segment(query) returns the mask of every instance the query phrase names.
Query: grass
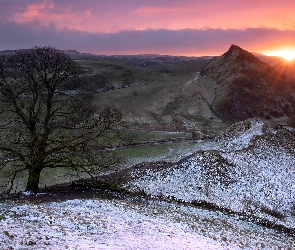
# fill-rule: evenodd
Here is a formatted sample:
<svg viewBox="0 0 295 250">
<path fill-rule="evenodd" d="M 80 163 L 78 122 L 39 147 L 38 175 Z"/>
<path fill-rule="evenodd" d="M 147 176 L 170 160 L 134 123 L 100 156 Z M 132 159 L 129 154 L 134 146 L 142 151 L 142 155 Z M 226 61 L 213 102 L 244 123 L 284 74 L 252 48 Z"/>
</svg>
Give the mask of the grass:
<svg viewBox="0 0 295 250">
<path fill-rule="evenodd" d="M 190 139 L 191 137 L 191 133 L 181 132 L 174 132 L 156 131 L 152 131 L 134 130 L 130 130 L 126 131 L 127 134 L 131 134 L 134 138 L 133 143 L 139 143 L 151 141 L 171 140 L 180 139 L 178 140 L 186 139 Z"/>
<path fill-rule="evenodd" d="M 145 161 L 170 160 L 176 160 L 184 154 L 192 153 L 197 144 L 189 141 L 181 141 L 183 142 L 171 143 L 160 143 L 141 145 L 136 145 L 129 147 L 117 149 L 115 152 L 120 156 L 124 157 L 126 161 L 123 167 L 129 167 L 133 164 Z M 74 171 L 64 168 L 58 168 L 54 169 L 44 169 L 41 173 L 39 186 L 43 188 L 43 187 L 72 181 L 80 178 Z M 182 132 L 148 131 L 131 131 L 134 135 L 135 140 L 131 143 L 142 143 L 154 141 L 179 139 L 181 140 L 191 138 L 191 134 Z M 13 191 L 24 190 L 26 185 L 27 177 L 25 173 L 23 173 L 16 178 Z M 0 172 L 0 186 L 6 186 L 9 175 L 9 170 L 5 168 L 5 174 Z"/>
<path fill-rule="evenodd" d="M 70 181 L 76 179 L 77 179 L 77 174 L 73 170 L 65 168 L 56 168 L 54 169 L 45 169 L 41 172 L 40 181 L 40 186 L 42 187 L 49 186 L 53 183 L 56 184 Z"/>
<path fill-rule="evenodd" d="M 94 98 L 94 102 L 102 106 L 108 106 L 112 105 L 119 109 L 123 115 L 123 120 L 132 127 L 136 128 L 136 125 L 157 126 L 163 130 L 174 125 L 173 117 L 181 120 L 189 128 L 199 129 L 208 123 L 208 127 L 216 121 L 218 117 L 212 111 L 205 100 L 200 95 L 196 95 L 193 93 L 199 93 L 200 87 L 194 82 L 195 74 L 182 75 L 178 74 L 165 74 L 161 74 L 151 82 L 143 85 L 139 85 L 126 88 L 117 89 L 116 91 L 110 91 L 95 93 Z M 188 82 L 193 82 L 187 87 L 186 88 Z"/>
<path fill-rule="evenodd" d="M 120 149 L 116 150 L 118 154 L 127 158 L 127 159 L 142 158 L 155 158 L 160 157 L 160 156 L 169 154 L 169 147 L 166 145 L 148 145 L 146 146 L 138 146 L 127 148 Z"/>
<path fill-rule="evenodd" d="M 134 147 L 121 148 L 116 150 L 117 153 L 127 159 L 127 165 L 129 164 L 137 163 L 145 161 L 156 161 L 160 160 L 171 161 L 176 161 L 185 156 L 189 155 L 202 148 L 203 142 L 185 141 L 181 141 L 183 142 L 157 144 L 149 145 L 138 145 Z"/>
<path fill-rule="evenodd" d="M 100 91 L 113 90 L 118 88 L 122 88 L 129 87 L 135 85 L 139 85 L 144 84 L 152 80 L 158 73 L 151 73 L 145 70 L 140 69 L 119 63 L 102 60 L 84 60 L 77 62 L 86 70 L 86 74 L 84 77 L 84 88 L 89 91 Z"/>
</svg>

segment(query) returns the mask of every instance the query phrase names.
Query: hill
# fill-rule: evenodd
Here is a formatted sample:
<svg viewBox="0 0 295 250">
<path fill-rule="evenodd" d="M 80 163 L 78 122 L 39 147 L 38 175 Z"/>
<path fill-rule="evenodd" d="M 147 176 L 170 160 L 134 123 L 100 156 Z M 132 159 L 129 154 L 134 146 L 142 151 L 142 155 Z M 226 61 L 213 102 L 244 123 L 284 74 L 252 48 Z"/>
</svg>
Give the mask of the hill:
<svg viewBox="0 0 295 250">
<path fill-rule="evenodd" d="M 249 119 L 234 124 L 213 140 L 203 144 L 202 148 L 189 156 L 183 158 L 177 162 L 165 162 L 147 163 L 135 166 L 129 170 L 104 179 L 112 186 L 120 186 L 129 191 L 146 195 L 150 197 L 191 204 L 208 209 L 220 210 L 225 213 L 236 214 L 239 219 L 245 218 L 268 227 L 290 232 L 294 235 L 295 225 L 294 182 L 295 174 L 294 170 L 295 162 L 295 148 L 294 139 L 295 133 L 294 129 L 284 126 L 275 126 L 274 124 L 257 119 Z"/>
<path fill-rule="evenodd" d="M 116 56 L 106 57 L 102 60 L 83 60 L 77 61 L 85 68 L 86 72 L 83 80 L 84 84 L 84 89 L 94 94 L 94 99 L 97 104 L 103 106 L 115 106 L 122 111 L 124 121 L 129 127 L 153 130 L 167 130 L 171 131 L 196 130 L 213 130 L 220 126 L 220 120 L 212 111 L 210 107 L 212 96 L 212 90 L 207 88 L 202 78 L 199 81 L 199 72 L 203 66 L 212 57 L 198 57 L 200 58 L 145 55 L 137 56 Z"/>
<path fill-rule="evenodd" d="M 184 131 L 193 131 L 202 136 L 203 134 L 210 135 L 225 127 L 227 122 L 238 121 L 253 117 L 259 117 L 273 120 L 278 119 L 286 119 L 295 115 L 295 86 L 293 78 L 294 69 L 290 66 L 284 67 L 282 59 L 255 54 L 256 56 L 233 44 L 229 50 L 219 57 L 188 57 L 150 54 L 142 55 L 123 55 L 106 56 L 83 53 L 73 50 L 65 50 L 64 52 L 78 62 L 85 70 L 83 77 L 74 81 L 83 82 L 81 91 L 94 96 L 93 101 L 99 106 L 115 106 L 122 112 L 124 122 L 129 128 L 153 130 Z M 5 55 L 14 51 L 3 51 Z"/>
<path fill-rule="evenodd" d="M 115 56 L 105 57 L 101 56 L 95 60 L 79 60 L 80 64 L 88 70 L 85 79 L 85 88 L 95 94 L 95 101 L 101 105 L 114 105 L 122 111 L 124 120 L 130 127 L 157 130 L 182 131 L 186 130 L 209 134 L 214 133 L 226 122 L 238 121 L 254 117 L 258 117 L 273 120 L 285 120 L 295 115 L 295 83 L 291 76 L 294 69 L 283 67 L 281 59 L 259 55 L 257 56 L 233 44 L 226 53 L 218 57 L 178 57 L 159 55 Z M 265 61 L 260 60 L 258 56 Z"/>
<path fill-rule="evenodd" d="M 237 121 L 255 117 L 260 117 L 268 119 L 280 118 L 288 116 L 293 116 L 295 113 L 294 104 L 295 106 L 295 83 L 290 80 L 286 75 L 278 71 L 249 52 L 233 44 L 228 51 L 222 55 L 211 60 L 205 65 L 201 71 L 201 75 L 211 79 L 217 83 L 216 90 L 217 95 L 213 104 L 213 109 L 222 114 L 225 118 Z"/>
</svg>

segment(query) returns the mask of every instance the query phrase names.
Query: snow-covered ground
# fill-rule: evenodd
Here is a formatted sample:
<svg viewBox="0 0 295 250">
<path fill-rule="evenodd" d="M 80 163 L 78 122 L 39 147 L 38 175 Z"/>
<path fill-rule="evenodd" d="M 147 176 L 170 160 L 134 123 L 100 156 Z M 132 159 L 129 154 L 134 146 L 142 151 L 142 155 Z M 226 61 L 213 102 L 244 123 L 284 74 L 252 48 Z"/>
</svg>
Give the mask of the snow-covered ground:
<svg viewBox="0 0 295 250">
<path fill-rule="evenodd" d="M 293 238 L 245 221 L 239 221 L 234 217 L 226 216 L 219 212 L 201 210 L 188 206 L 155 201 L 128 198 L 122 199 L 107 199 L 95 198 L 80 200 L 76 199 L 62 202 L 33 203 L 25 202 L 20 203 L 12 202 L 0 203 L 1 208 L 0 217 L 0 249 L 113 249 L 220 249 L 295 249 Z"/>
<path fill-rule="evenodd" d="M 131 174 L 133 180 L 124 185 L 127 189 L 146 193 L 154 197 L 172 198 L 189 202 L 204 201 L 239 212 L 247 213 L 248 215 L 265 219 L 272 223 L 295 229 L 295 151 L 294 136 L 285 129 L 276 129 L 267 123 L 254 119 L 235 124 L 216 140 L 204 145 L 203 151 L 199 151 L 175 164 L 171 163 L 170 167 L 158 170 L 150 169 L 143 171 L 135 171 Z"/>
<path fill-rule="evenodd" d="M 266 220 L 273 225 L 279 225 L 292 230 L 295 226 L 295 150 L 294 137 L 288 128 L 277 128 L 258 120 L 248 120 L 232 126 L 214 141 L 202 143 L 197 152 L 177 162 L 167 163 L 164 168 L 136 169 L 132 172 L 126 172 L 129 177 L 124 184 L 124 188 L 137 192 L 144 192 L 155 198 L 159 197 L 164 200 L 146 200 L 142 198 L 119 197 L 103 198 L 99 195 L 90 199 L 77 199 L 60 202 L 29 202 L 25 200 L 17 201 L 11 200 L 0 202 L 0 249 L 295 249 L 294 236 L 249 222 L 243 217 L 246 213 L 246 218 L 260 218 Z M 197 201 L 205 201 L 237 212 L 230 216 L 218 211 L 202 210 L 190 205 Z M 184 201 L 184 205 L 176 202 L 167 203 L 165 199 Z"/>
</svg>

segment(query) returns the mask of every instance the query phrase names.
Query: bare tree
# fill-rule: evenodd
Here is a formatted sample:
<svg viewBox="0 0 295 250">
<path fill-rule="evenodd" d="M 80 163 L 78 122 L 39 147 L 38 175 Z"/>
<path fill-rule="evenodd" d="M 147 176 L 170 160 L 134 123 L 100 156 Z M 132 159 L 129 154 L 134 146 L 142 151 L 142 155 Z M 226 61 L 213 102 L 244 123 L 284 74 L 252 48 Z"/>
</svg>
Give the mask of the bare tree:
<svg viewBox="0 0 295 250">
<path fill-rule="evenodd" d="M 46 168 L 70 168 L 79 172 L 84 172 L 94 176 L 102 167 L 114 164 L 114 158 L 108 158 L 104 156 L 105 149 L 111 141 L 110 136 L 114 136 L 114 132 L 120 124 L 121 116 L 118 110 L 106 108 L 95 114 L 96 109 L 92 105 L 91 98 L 81 94 L 74 88 L 77 84 L 71 89 L 71 82 L 82 73 L 80 66 L 62 52 L 52 47 L 33 47 L 32 49 L 19 51 L 10 56 L 0 58 L 0 136 L 0 151 L 1 169 L 10 171 L 11 175 L 10 179 L 9 192 L 11 191 L 15 179 L 19 173 L 24 172 L 28 175 L 26 191 L 37 192 L 41 171 Z"/>
</svg>

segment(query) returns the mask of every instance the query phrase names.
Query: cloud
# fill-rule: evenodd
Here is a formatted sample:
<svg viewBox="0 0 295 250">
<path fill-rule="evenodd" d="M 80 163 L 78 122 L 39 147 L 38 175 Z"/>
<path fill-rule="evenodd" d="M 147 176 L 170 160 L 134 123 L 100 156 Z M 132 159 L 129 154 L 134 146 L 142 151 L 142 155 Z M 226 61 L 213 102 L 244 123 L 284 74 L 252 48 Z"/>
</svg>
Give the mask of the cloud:
<svg viewBox="0 0 295 250">
<path fill-rule="evenodd" d="M 66 28 L 90 32 L 115 32 L 126 29 L 160 29 L 164 28 L 175 29 L 201 29 L 205 27 L 215 28 L 234 29 L 261 27 L 275 28 L 280 29 L 293 29 L 295 26 L 295 20 L 294 13 L 295 2 L 292 0 L 279 1 L 275 0 L 248 0 L 250 1 L 238 0 L 234 1 L 230 0 L 160 0 L 119 0 L 98 1 L 88 0 L 65 0 L 61 1 L 55 0 L 0 0 L 0 22 L 4 23 L 3 19 L 7 20 L 8 16 L 10 22 L 27 23 L 37 21 L 46 25 L 52 23 L 61 30 Z"/>
<path fill-rule="evenodd" d="M 17 22 L 23 23 L 26 22 L 36 19 L 41 19 L 45 17 L 47 17 L 49 11 L 53 9 L 54 7 L 54 2 L 53 2 L 49 0 L 44 0 L 43 2 L 39 3 L 28 4 L 26 8 L 22 11 L 16 13 Z"/>
<path fill-rule="evenodd" d="M 139 8 L 134 11 L 137 15 L 142 15 L 151 16 L 157 14 L 161 14 L 172 13 L 172 14 L 176 13 L 180 11 L 187 10 L 184 7 L 180 8 L 167 8 L 151 6 L 144 6 Z"/>
<path fill-rule="evenodd" d="M 0 25 L 0 31 L 1 35 L 0 44 L 0 50 L 28 48 L 37 45 L 41 46 L 46 45 L 54 46 L 61 49 L 75 49 L 84 52 L 90 52 L 100 54 L 126 54 L 153 53 L 179 55 L 218 55 L 226 51 L 231 44 L 236 44 L 244 48 L 249 51 L 260 51 L 265 50 L 271 47 L 287 44 L 294 44 L 295 30 L 287 30 L 283 31 L 274 29 L 260 28 L 245 29 L 241 30 L 237 29 L 186 29 L 178 30 L 160 29 L 156 30 L 152 29 L 142 30 L 125 30 L 114 33 L 94 33 L 78 31 L 67 29 L 60 30 L 53 24 L 44 26 L 40 23 L 33 22 L 20 24 L 10 22 L 5 24 Z"/>
</svg>

